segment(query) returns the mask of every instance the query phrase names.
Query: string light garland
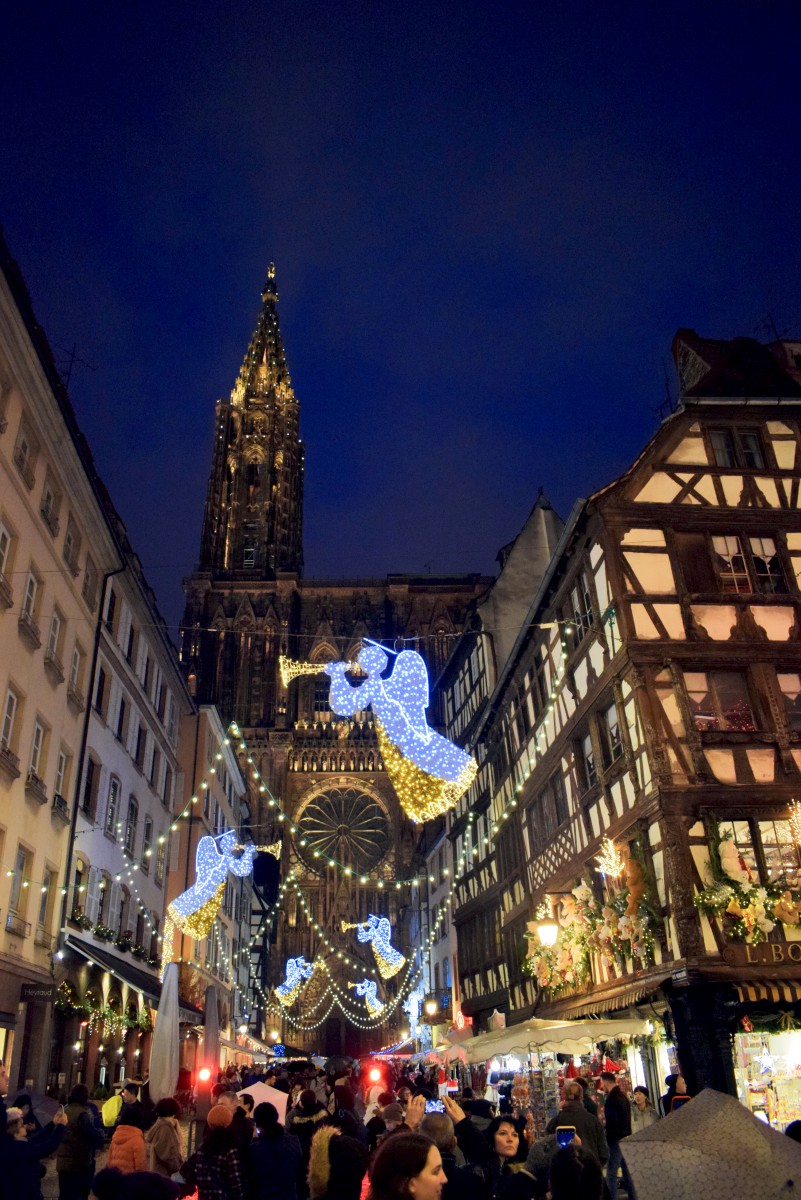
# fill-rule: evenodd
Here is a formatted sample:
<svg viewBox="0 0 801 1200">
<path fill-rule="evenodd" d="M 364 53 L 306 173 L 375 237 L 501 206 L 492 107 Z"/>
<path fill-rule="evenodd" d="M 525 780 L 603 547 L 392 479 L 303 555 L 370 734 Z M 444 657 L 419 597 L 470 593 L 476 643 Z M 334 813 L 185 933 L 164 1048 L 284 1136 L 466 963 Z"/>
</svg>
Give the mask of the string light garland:
<svg viewBox="0 0 801 1200">
<path fill-rule="evenodd" d="M 596 858 L 596 869 L 604 878 L 617 879 L 622 875 L 625 869 L 625 861 L 618 851 L 614 842 L 607 836 L 602 842 L 601 849 Z"/>
</svg>

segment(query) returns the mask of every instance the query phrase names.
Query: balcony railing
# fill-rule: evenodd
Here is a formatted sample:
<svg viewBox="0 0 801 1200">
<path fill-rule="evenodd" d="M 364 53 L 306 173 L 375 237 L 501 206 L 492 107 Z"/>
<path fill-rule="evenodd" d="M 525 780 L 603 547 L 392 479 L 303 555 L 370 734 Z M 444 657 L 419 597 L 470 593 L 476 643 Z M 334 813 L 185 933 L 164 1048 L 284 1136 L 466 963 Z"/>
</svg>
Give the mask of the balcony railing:
<svg viewBox="0 0 801 1200">
<path fill-rule="evenodd" d="M 28 610 L 24 609 L 19 613 L 18 624 L 20 633 L 33 649 L 38 649 L 41 645 L 41 637 L 39 627 L 32 614 Z"/>
<path fill-rule="evenodd" d="M 12 780 L 18 778 L 20 774 L 20 762 L 18 756 L 7 746 L 0 746 L 0 767 Z"/>
<path fill-rule="evenodd" d="M 70 816 L 68 803 L 64 797 L 58 793 L 53 796 L 52 809 L 52 814 L 62 820 L 65 824 L 69 824 Z"/>
<path fill-rule="evenodd" d="M 51 508 L 46 505 L 42 505 L 40 509 L 40 514 L 43 520 L 53 537 L 57 536 L 59 529 L 59 520 L 57 515 Z"/>
<path fill-rule="evenodd" d="M 14 452 L 14 461 L 25 483 L 29 490 L 33 489 L 35 482 L 35 476 L 27 455 L 18 447 Z"/>
<path fill-rule="evenodd" d="M 17 937 L 25 938 L 31 935 L 31 924 L 25 921 L 17 915 L 13 913 L 8 913 L 6 921 L 6 931 Z"/>
<path fill-rule="evenodd" d="M 40 776 L 35 771 L 31 770 L 27 774 L 25 788 L 26 795 L 35 800 L 41 804 L 46 804 L 48 799 L 46 785 Z"/>
<path fill-rule="evenodd" d="M 45 652 L 44 661 L 45 668 L 53 682 L 59 684 L 64 681 L 65 675 L 63 665 L 55 651 L 49 649 Z"/>
<path fill-rule="evenodd" d="M 57 938 L 53 935 L 49 934 L 42 926 L 38 926 L 34 936 L 34 944 L 38 947 L 44 948 L 51 952 L 55 949 Z"/>
<path fill-rule="evenodd" d="M 85 710 L 85 699 L 77 687 L 70 683 L 67 690 L 67 701 L 75 713 L 79 714 Z"/>
</svg>

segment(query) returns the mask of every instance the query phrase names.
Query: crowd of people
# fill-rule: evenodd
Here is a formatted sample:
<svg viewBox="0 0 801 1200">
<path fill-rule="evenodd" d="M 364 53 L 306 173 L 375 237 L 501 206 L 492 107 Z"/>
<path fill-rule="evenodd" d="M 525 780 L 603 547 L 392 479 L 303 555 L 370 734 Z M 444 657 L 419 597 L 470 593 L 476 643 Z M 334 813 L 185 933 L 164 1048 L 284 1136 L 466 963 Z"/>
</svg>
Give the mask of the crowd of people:
<svg viewBox="0 0 801 1200">
<path fill-rule="evenodd" d="M 170 1097 L 152 1105 L 146 1088 L 129 1081 L 100 1107 L 81 1084 L 72 1089 L 66 1105 L 42 1128 L 27 1095 L 6 1108 L 7 1074 L 0 1065 L 0 1170 L 15 1200 L 41 1200 L 42 1161 L 55 1153 L 60 1200 L 174 1200 L 189 1195 L 201 1200 L 542 1200 L 615 1200 L 621 1181 L 630 1200 L 636 1196 L 625 1162 L 623 1140 L 674 1110 L 689 1095 L 682 1076 L 668 1076 L 666 1093 L 655 1108 L 645 1087 L 636 1087 L 629 1099 L 612 1071 L 603 1071 L 597 1084 L 581 1076 L 563 1081 L 560 1111 L 538 1138 L 531 1115 L 515 1115 L 505 1095 L 498 1104 L 466 1087 L 457 1102 L 439 1086 L 436 1070 L 394 1073 L 386 1064 L 363 1084 L 351 1068 L 330 1076 L 308 1064 L 301 1070 L 230 1068 L 215 1083 L 200 1145 L 185 1156 L 178 1101 Z M 246 1089 L 264 1084 L 287 1097 L 283 1122 L 276 1104 L 255 1101 Z M 96 1154 L 107 1146 L 105 1166 L 96 1172 Z"/>
</svg>

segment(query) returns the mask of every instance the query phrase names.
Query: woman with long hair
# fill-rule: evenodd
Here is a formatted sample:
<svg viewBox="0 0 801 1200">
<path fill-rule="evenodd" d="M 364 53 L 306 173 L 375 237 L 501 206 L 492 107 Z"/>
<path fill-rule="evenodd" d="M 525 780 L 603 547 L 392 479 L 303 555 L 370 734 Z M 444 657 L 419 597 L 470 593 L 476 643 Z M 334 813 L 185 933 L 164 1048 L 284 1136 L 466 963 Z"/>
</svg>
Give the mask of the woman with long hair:
<svg viewBox="0 0 801 1200">
<path fill-rule="evenodd" d="M 369 1200 L 439 1200 L 446 1180 L 440 1152 L 430 1138 L 418 1133 L 397 1133 L 381 1144 L 370 1167 L 370 1185 Z"/>
</svg>

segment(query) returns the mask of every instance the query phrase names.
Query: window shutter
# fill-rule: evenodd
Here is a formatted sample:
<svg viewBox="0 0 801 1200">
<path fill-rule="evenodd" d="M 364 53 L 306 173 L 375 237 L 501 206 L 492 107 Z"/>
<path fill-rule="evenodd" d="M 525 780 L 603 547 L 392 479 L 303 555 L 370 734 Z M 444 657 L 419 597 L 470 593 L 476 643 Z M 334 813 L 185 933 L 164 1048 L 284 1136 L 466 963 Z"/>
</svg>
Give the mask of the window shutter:
<svg viewBox="0 0 801 1200">
<path fill-rule="evenodd" d="M 85 914 L 93 924 L 97 924 L 100 893 L 99 891 L 100 873 L 98 869 L 94 867 L 90 867 L 88 875 L 87 888 L 87 897 L 85 907 Z"/>
<path fill-rule="evenodd" d="M 119 932 L 121 887 L 119 883 L 115 881 L 112 885 L 109 909 L 109 925 L 115 932 Z"/>
</svg>

